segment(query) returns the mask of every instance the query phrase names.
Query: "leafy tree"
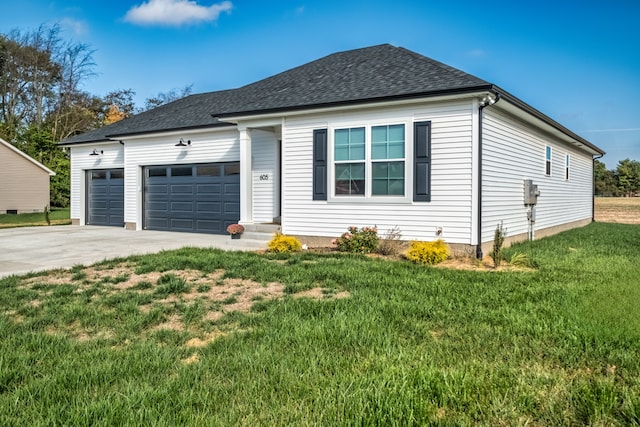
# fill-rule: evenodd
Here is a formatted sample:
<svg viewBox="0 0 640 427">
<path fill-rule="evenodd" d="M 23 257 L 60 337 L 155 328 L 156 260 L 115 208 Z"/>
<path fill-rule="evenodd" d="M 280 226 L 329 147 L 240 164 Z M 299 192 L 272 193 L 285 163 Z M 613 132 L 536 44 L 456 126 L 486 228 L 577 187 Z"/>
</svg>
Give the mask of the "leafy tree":
<svg viewBox="0 0 640 427">
<path fill-rule="evenodd" d="M 633 160 L 627 158 L 627 159 L 620 161 L 617 166 L 615 174 L 617 178 L 618 188 L 621 194 L 630 196 L 640 192 L 640 162 Z"/>
<path fill-rule="evenodd" d="M 617 179 L 614 171 L 606 169 L 606 165 L 602 162 L 598 160 L 595 160 L 594 175 L 595 173 L 595 194 L 601 196 L 617 196 L 618 194 Z"/>
<path fill-rule="evenodd" d="M 187 96 L 192 93 L 192 85 L 188 85 L 181 89 L 172 89 L 167 92 L 160 92 L 154 97 L 147 98 L 145 101 L 145 106 L 139 111 L 141 112 L 150 110 L 157 107 L 182 98 Z"/>
<path fill-rule="evenodd" d="M 135 96 L 135 92 L 131 89 L 122 89 L 109 92 L 103 99 L 104 107 L 105 105 L 104 111 L 103 124 L 107 125 L 129 117 L 135 114 L 135 105 L 133 97 Z"/>
</svg>

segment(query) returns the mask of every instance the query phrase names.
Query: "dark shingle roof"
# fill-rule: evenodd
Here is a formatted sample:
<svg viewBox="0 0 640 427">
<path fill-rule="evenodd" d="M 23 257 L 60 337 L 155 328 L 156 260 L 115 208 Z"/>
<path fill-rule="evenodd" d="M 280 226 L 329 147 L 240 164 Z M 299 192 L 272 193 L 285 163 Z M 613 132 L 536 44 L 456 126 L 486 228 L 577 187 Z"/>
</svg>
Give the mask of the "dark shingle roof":
<svg viewBox="0 0 640 427">
<path fill-rule="evenodd" d="M 152 132 L 224 125 L 216 117 L 254 113 L 299 109 L 351 103 L 489 88 L 490 83 L 439 62 L 402 48 L 386 44 L 336 53 L 245 86 L 235 89 L 192 95 L 104 127 L 66 139 L 63 144 L 103 141 L 113 137 Z"/>
</svg>

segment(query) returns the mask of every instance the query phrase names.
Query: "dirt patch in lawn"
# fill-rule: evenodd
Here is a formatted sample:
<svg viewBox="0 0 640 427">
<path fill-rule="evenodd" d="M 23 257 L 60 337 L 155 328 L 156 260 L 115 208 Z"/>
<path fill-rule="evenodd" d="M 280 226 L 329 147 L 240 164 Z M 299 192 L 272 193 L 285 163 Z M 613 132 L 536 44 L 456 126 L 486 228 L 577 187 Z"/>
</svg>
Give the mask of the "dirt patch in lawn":
<svg viewBox="0 0 640 427">
<path fill-rule="evenodd" d="M 38 295 L 26 304 L 39 309 L 60 286 L 72 287 L 69 298 L 79 298 L 83 292 L 89 292 L 90 296 L 84 304 L 95 304 L 95 310 L 113 311 L 114 301 L 122 301 L 127 311 L 131 308 L 125 305 L 130 301 L 141 301 L 137 307 L 141 315 L 157 317 L 143 329 L 147 332 L 170 331 L 192 335 L 185 343 L 186 347 L 199 348 L 229 333 L 224 317 L 235 312 L 250 313 L 256 303 L 280 299 L 290 295 L 295 298 L 305 297 L 320 300 L 346 298 L 350 296 L 348 292 L 319 287 L 292 294 L 285 293 L 285 284 L 277 282 L 261 283 L 248 279 L 226 277 L 224 269 L 208 273 L 197 270 L 173 270 L 161 272 L 136 273 L 136 264 L 122 263 L 111 266 L 97 266 L 59 270 L 22 280 L 18 287 L 37 291 Z M 85 329 L 78 320 L 65 325 L 50 326 L 44 331 L 48 334 L 64 334 L 83 342 L 94 338 L 108 339 L 115 335 L 111 331 L 112 325 L 100 325 Z M 14 319 L 16 323 L 25 321 L 15 312 Z M 218 324 L 222 320 L 224 331 L 219 329 Z"/>
</svg>

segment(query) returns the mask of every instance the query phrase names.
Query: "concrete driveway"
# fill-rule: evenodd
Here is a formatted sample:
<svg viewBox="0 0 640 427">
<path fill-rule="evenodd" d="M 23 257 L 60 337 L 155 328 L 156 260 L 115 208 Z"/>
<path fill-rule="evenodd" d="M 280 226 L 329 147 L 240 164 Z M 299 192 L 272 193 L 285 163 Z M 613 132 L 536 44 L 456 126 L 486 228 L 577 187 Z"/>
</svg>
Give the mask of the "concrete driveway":
<svg viewBox="0 0 640 427">
<path fill-rule="evenodd" d="M 207 247 L 228 250 L 255 250 L 267 248 L 264 242 L 245 239 L 231 240 L 229 236 L 155 231 L 133 231 L 115 227 L 83 226 L 51 226 L 47 227 L 29 227 L 0 229 L 0 277 L 58 268 L 69 268 L 78 264 L 89 265 L 98 261 L 137 254 L 151 253 L 184 247 Z"/>
</svg>

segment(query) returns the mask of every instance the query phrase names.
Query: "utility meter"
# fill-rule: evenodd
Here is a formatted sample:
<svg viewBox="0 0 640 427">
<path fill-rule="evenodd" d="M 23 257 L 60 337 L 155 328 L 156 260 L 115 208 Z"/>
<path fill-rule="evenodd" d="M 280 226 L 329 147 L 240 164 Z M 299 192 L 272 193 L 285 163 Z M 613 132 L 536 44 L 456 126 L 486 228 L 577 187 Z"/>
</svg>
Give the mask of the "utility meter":
<svg viewBox="0 0 640 427">
<path fill-rule="evenodd" d="M 524 180 L 524 205 L 537 205 L 537 199 L 540 195 L 540 190 L 539 192 L 538 186 L 533 184 L 533 180 Z"/>
</svg>

